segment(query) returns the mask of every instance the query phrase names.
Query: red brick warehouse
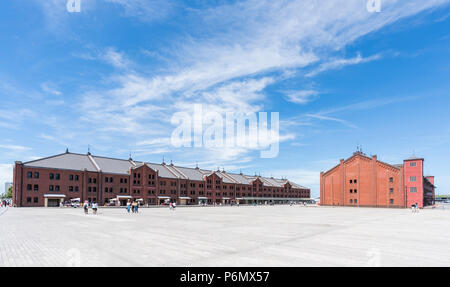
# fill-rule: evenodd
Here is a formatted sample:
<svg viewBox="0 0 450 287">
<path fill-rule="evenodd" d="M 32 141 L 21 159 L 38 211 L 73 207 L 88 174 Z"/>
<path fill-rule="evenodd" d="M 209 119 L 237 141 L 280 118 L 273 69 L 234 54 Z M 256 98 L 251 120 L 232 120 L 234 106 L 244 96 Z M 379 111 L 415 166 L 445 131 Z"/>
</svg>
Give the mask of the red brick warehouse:
<svg viewBox="0 0 450 287">
<path fill-rule="evenodd" d="M 424 159 L 415 157 L 404 160 L 403 164 L 392 165 L 378 160 L 376 155 L 371 157 L 367 156 L 361 152 L 355 152 L 353 156 L 346 160 L 342 159 L 338 165 L 326 172 L 322 172 L 320 176 L 320 204 L 327 206 L 355 206 L 378 207 L 390 207 L 405 208 L 417 203 L 420 208 L 434 204 L 435 193 L 434 176 L 424 176 L 423 171 Z"/>
<path fill-rule="evenodd" d="M 24 163 L 20 162 L 15 162 L 13 181 L 13 204 L 23 207 L 42 206 L 58 206 L 60 202 L 74 199 L 96 201 L 100 204 L 108 204 L 112 202 L 123 205 L 129 200 L 137 200 L 143 204 L 158 205 L 168 200 L 182 204 L 220 203 L 222 204 L 239 203 L 243 204 L 268 202 L 285 203 L 292 201 L 302 201 L 310 199 L 310 189 L 284 179 L 280 179 L 231 173 L 221 170 L 214 171 L 197 168 L 178 167 L 172 164 L 158 164 L 135 161 L 131 158 L 126 160 L 96 156 L 89 154 L 76 154 L 67 152 L 66 153 Z"/>
</svg>

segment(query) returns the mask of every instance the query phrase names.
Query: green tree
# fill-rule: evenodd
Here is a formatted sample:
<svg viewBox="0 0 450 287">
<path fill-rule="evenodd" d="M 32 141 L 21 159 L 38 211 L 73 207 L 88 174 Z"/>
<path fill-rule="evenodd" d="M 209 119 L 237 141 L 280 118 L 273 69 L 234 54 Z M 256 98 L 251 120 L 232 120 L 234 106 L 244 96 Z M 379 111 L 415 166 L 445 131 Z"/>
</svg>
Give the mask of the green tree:
<svg viewBox="0 0 450 287">
<path fill-rule="evenodd" d="M 12 198 L 12 194 L 13 188 L 11 185 L 5 195 L 6 198 Z"/>
</svg>

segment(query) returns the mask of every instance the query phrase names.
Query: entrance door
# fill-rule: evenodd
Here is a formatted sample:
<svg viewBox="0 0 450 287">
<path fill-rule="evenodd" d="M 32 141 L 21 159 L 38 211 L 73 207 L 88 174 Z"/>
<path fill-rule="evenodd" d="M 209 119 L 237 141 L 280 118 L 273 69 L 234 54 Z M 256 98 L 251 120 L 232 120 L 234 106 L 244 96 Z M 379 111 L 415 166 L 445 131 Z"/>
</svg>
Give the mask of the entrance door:
<svg viewBox="0 0 450 287">
<path fill-rule="evenodd" d="M 58 199 L 48 199 L 48 207 L 59 207 L 60 200 Z"/>
</svg>

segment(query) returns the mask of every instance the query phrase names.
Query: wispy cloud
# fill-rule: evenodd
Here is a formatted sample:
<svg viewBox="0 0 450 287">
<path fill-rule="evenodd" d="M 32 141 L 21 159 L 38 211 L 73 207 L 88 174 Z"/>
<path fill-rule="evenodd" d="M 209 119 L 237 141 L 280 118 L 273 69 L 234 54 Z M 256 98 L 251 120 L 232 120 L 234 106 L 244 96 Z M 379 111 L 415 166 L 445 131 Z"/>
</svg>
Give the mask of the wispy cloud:
<svg viewBox="0 0 450 287">
<path fill-rule="evenodd" d="M 299 104 L 305 104 L 311 101 L 319 95 L 319 92 L 318 92 L 314 90 L 300 90 L 302 91 L 297 91 L 286 95 L 286 99 L 287 101 Z"/>
<path fill-rule="evenodd" d="M 372 55 L 372 56 L 364 58 L 359 54 L 356 57 L 347 59 L 331 59 L 319 65 L 319 67 L 310 72 L 306 74 L 306 77 L 313 77 L 320 73 L 324 72 L 324 71 L 340 69 L 346 66 L 355 65 L 369 62 L 380 59 L 381 58 L 381 54 Z"/>
<path fill-rule="evenodd" d="M 26 151 L 31 150 L 31 148 L 23 146 L 17 145 L 0 145 L 0 149 L 4 149 L 13 151 L 17 152 L 22 151 Z"/>
</svg>

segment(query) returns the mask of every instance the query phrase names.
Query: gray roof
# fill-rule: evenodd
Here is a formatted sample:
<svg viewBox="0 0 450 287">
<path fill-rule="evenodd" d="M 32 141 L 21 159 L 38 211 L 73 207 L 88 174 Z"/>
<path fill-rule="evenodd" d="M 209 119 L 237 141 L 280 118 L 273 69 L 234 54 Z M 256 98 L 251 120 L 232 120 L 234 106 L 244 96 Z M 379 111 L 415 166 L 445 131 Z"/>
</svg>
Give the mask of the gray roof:
<svg viewBox="0 0 450 287">
<path fill-rule="evenodd" d="M 107 173 L 124 174 L 128 174 L 129 169 L 134 166 L 129 160 L 125 160 L 108 158 L 104 157 L 92 156 L 92 157 L 97 164 L 101 170 L 102 172 Z"/>
<path fill-rule="evenodd" d="M 181 173 L 187 177 L 192 180 L 201 181 L 203 181 L 203 178 L 204 174 L 198 169 L 181 167 L 175 166 L 175 168 L 181 172 Z"/>
<path fill-rule="evenodd" d="M 251 180 L 245 176 L 241 174 L 228 173 L 228 175 L 234 179 L 236 181 L 241 184 L 251 185 Z"/>
<path fill-rule="evenodd" d="M 157 170 L 160 177 L 176 179 L 178 177 L 176 176 L 166 168 L 166 165 L 149 163 L 146 163 L 147 166 L 154 170 Z"/>
<path fill-rule="evenodd" d="M 221 178 L 224 183 L 231 184 L 240 184 L 251 185 L 253 181 L 259 178 L 266 186 L 277 187 L 281 187 L 288 181 L 285 179 L 268 178 L 259 176 L 249 176 L 241 174 L 229 173 L 222 171 L 216 171 L 194 168 L 181 167 L 172 165 L 139 162 L 135 161 L 118 159 L 96 156 L 91 156 L 83 154 L 77 154 L 67 153 L 57 155 L 50 157 L 24 163 L 23 166 L 60 169 L 79 170 L 98 171 L 96 164 L 103 173 L 128 174 L 129 168 L 138 168 L 145 165 L 154 170 L 158 171 L 159 176 L 165 178 L 178 179 L 187 179 L 199 181 L 203 181 L 204 176 L 208 176 L 214 173 Z M 307 188 L 289 181 L 294 188 L 300 188 L 305 189 Z"/>
<path fill-rule="evenodd" d="M 87 155 L 78 154 L 70 153 L 61 154 L 45 158 L 24 163 L 23 165 L 29 167 L 53 168 L 58 169 L 79 170 L 81 171 L 85 169 L 89 171 L 97 171 L 95 166 L 88 157 Z"/>
</svg>

